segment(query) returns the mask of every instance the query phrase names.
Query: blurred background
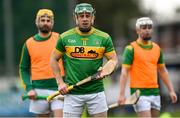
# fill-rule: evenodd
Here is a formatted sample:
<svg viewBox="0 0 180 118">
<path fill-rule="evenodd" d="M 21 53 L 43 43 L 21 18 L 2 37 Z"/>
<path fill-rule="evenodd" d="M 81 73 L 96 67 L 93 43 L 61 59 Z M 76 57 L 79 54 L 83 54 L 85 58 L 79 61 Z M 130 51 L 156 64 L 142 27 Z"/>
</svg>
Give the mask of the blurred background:
<svg viewBox="0 0 180 118">
<path fill-rule="evenodd" d="M 53 10 L 55 15 L 55 20 L 54 31 L 61 33 L 75 26 L 73 18 L 73 12 L 74 8 L 77 3 L 86 2 L 91 3 L 96 10 L 95 27 L 110 34 L 112 37 L 119 59 L 119 68 L 112 74 L 111 79 L 104 79 L 108 105 L 117 101 L 119 92 L 119 88 L 118 84 L 121 66 L 121 58 L 124 47 L 137 38 L 135 31 L 135 22 L 137 18 L 145 16 L 151 17 L 155 23 L 154 30 L 153 41 L 157 42 L 161 47 L 164 53 L 165 62 L 168 69 L 171 81 L 172 81 L 179 98 L 180 94 L 180 78 L 179 80 L 180 74 L 180 0 L 107 0 L 1 0 L 0 3 L 1 8 L 0 12 L 1 16 L 0 21 L 0 33 L 1 39 L 0 48 L 1 46 L 0 55 L 0 116 L 33 116 L 35 115 L 28 112 L 28 108 L 29 100 L 21 101 L 21 96 L 24 92 L 20 82 L 20 79 L 18 73 L 18 68 L 22 46 L 26 39 L 37 33 L 37 29 L 35 25 L 35 18 L 37 11 L 41 8 L 48 8 Z M 180 116 L 180 104 L 179 100 L 176 104 L 171 104 L 167 89 L 160 82 L 162 101 L 162 114 L 170 111 L 172 116 Z M 125 107 L 118 107 L 109 110 L 109 116 L 116 117 L 135 116 L 132 106 L 127 106 Z M 129 90 L 127 86 L 127 97 L 129 94 Z"/>
</svg>

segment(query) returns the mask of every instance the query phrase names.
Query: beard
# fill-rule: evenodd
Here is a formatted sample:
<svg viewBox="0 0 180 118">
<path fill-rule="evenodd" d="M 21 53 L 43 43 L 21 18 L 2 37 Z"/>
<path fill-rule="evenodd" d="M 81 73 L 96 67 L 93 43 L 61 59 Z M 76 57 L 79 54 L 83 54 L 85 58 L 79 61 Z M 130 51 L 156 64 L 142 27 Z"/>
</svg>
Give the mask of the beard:
<svg viewBox="0 0 180 118">
<path fill-rule="evenodd" d="M 82 32 L 89 32 L 91 29 L 91 27 L 85 28 L 78 27 L 80 28 L 78 29 Z"/>
<path fill-rule="evenodd" d="M 45 25 L 43 26 L 38 26 L 39 31 L 43 33 L 47 34 L 53 29 L 49 26 Z"/>
<path fill-rule="evenodd" d="M 143 37 L 142 35 L 142 39 L 145 41 L 147 41 L 151 40 L 152 37 L 150 33 L 146 33 L 146 35 L 145 33 Z"/>
<path fill-rule="evenodd" d="M 144 41 L 148 41 L 151 40 L 152 37 L 150 36 L 148 37 L 144 37 L 143 39 Z"/>
</svg>

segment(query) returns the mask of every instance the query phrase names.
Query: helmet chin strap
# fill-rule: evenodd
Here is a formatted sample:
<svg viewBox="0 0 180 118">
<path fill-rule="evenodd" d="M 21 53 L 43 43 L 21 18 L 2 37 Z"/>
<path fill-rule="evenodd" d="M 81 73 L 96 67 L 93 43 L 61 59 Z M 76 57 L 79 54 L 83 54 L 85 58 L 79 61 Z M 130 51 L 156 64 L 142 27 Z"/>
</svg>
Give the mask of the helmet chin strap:
<svg viewBox="0 0 180 118">
<path fill-rule="evenodd" d="M 79 23 L 77 19 L 77 16 L 75 14 L 74 16 L 76 24 L 77 25 L 79 25 Z"/>
<path fill-rule="evenodd" d="M 94 25 L 94 21 L 95 17 L 94 14 L 91 20 L 91 24 Z"/>
</svg>

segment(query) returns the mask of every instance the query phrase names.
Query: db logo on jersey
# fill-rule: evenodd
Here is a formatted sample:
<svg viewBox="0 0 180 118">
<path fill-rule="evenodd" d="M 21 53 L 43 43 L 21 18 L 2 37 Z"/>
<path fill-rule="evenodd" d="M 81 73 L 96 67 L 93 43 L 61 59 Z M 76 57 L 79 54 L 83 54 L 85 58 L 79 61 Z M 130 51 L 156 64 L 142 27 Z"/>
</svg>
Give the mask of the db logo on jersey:
<svg viewBox="0 0 180 118">
<path fill-rule="evenodd" d="M 77 58 L 97 58 L 98 57 L 98 53 L 96 53 L 96 51 L 91 50 L 85 51 L 88 50 L 84 47 L 75 47 L 74 50 L 75 51 L 70 53 L 72 57 Z"/>
</svg>

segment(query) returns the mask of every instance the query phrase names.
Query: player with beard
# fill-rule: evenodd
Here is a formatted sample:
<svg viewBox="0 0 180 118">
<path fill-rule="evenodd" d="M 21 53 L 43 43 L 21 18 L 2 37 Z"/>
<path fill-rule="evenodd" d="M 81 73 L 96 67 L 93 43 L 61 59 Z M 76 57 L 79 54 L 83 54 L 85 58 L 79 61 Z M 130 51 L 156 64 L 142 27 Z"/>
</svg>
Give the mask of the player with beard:
<svg viewBox="0 0 180 118">
<path fill-rule="evenodd" d="M 139 100 L 135 106 L 134 104 L 134 108 L 137 113 L 138 117 L 159 117 L 159 112 L 161 107 L 160 102 L 159 88 L 157 75 L 158 71 L 160 75 L 160 78 L 166 86 L 168 88 L 169 94 L 173 103 L 177 102 L 177 97 L 172 84 L 168 77 L 168 72 L 165 66 L 165 64 L 163 58 L 163 54 L 159 46 L 155 43 L 151 41 L 153 28 L 153 21 L 148 17 L 143 17 L 136 20 L 136 31 L 138 35 L 138 39 L 126 47 L 123 54 L 123 61 L 120 79 L 120 87 L 119 104 L 123 104 L 125 100 L 125 89 L 128 77 L 130 74 L 130 86 L 131 94 L 133 94 L 138 88 L 141 92 L 141 96 Z"/>
<path fill-rule="evenodd" d="M 37 34 L 27 39 L 22 49 L 22 51 L 20 63 L 19 68 L 20 76 L 24 85 L 25 89 L 30 100 L 30 106 L 29 111 L 36 114 L 40 117 L 44 117 L 49 116 L 51 111 L 53 111 L 54 118 L 55 117 L 62 117 L 62 115 L 63 101 L 59 100 L 54 100 L 50 103 L 49 103 L 45 100 L 36 100 L 36 95 L 43 96 L 47 96 L 53 93 L 58 90 L 58 87 L 50 65 L 50 56 L 56 44 L 57 40 L 59 37 L 59 33 L 53 32 L 52 33 L 52 29 L 54 24 L 54 16 L 52 11 L 48 9 L 40 9 L 37 14 L 35 22 L 38 30 Z M 58 65 L 61 69 L 61 74 L 63 77 L 64 73 L 62 61 L 61 59 L 59 63 L 58 61 Z"/>
<path fill-rule="evenodd" d="M 106 33 L 99 30 L 93 27 L 95 16 L 95 10 L 90 4 L 85 3 L 77 4 L 74 13 L 74 18 L 76 23 L 76 27 L 65 32 L 61 35 L 56 45 L 56 50 L 52 53 L 51 60 L 51 66 L 59 86 L 59 90 L 61 94 L 66 94 L 64 100 L 63 117 L 80 117 L 82 113 L 83 109 L 86 104 L 87 110 L 91 117 L 107 117 L 107 109 L 108 111 L 104 89 L 103 84 L 103 80 L 102 80 L 104 76 L 103 69 L 99 72 L 99 79 L 90 82 L 77 87 L 70 91 L 67 90 L 68 85 L 74 85 L 78 82 L 96 73 L 103 63 L 103 57 L 107 57 L 107 60 L 111 60 L 114 64 L 112 65 L 115 67 L 117 63 L 117 58 L 115 50 L 112 41 L 111 37 Z M 65 72 L 66 77 L 63 80 L 62 77 L 59 73 L 60 70 L 58 66 L 58 60 L 62 58 L 62 54 L 63 56 Z"/>
</svg>

